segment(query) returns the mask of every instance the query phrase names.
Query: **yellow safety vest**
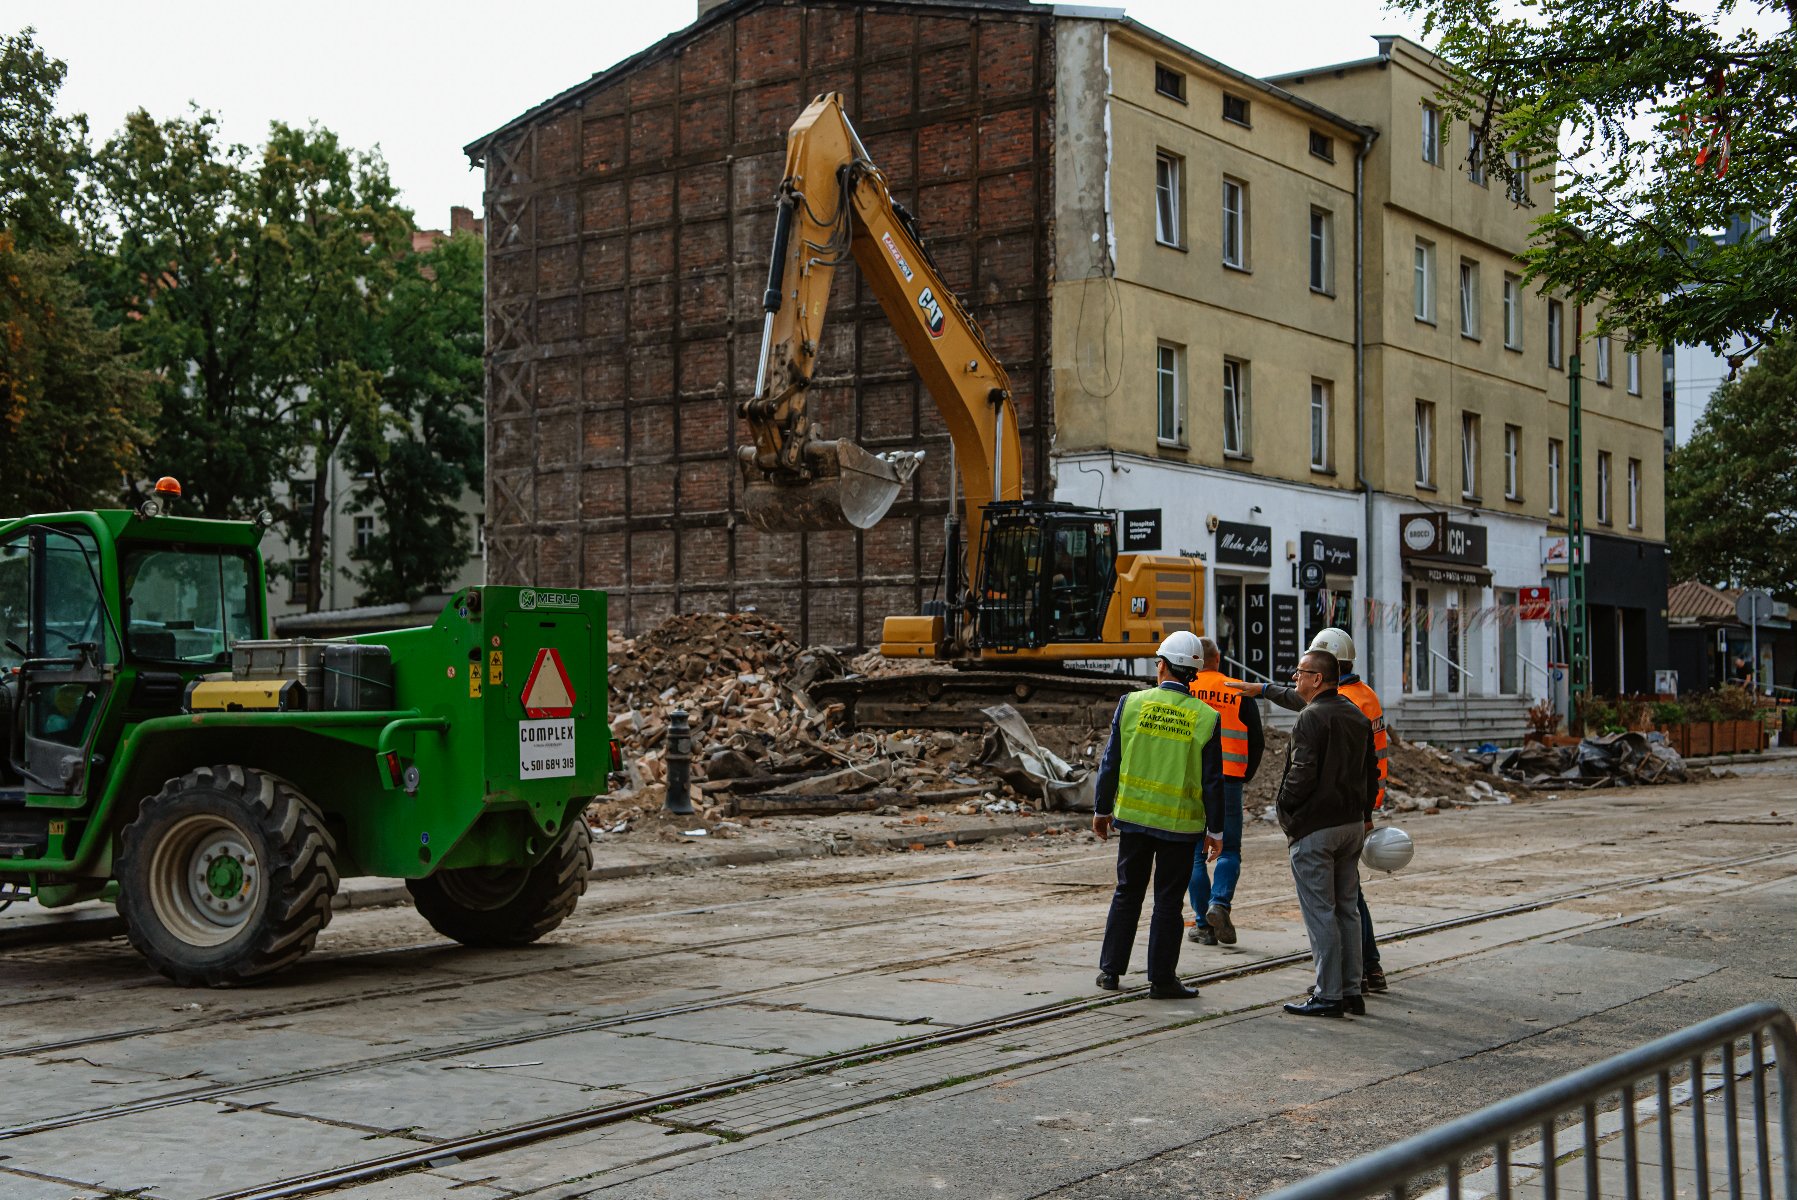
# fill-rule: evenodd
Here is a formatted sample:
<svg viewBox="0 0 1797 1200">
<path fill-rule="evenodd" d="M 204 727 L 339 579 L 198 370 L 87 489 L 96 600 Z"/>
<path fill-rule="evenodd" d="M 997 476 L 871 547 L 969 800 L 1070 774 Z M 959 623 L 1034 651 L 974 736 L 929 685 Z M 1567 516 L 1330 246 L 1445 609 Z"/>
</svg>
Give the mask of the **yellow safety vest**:
<svg viewBox="0 0 1797 1200">
<path fill-rule="evenodd" d="M 1185 692 L 1158 687 L 1132 693 L 1125 698 L 1119 723 L 1121 762 L 1114 808 L 1115 819 L 1173 833 L 1199 833 L 1206 825 L 1202 761 L 1204 747 L 1215 734 L 1219 720 L 1216 710 Z"/>
</svg>

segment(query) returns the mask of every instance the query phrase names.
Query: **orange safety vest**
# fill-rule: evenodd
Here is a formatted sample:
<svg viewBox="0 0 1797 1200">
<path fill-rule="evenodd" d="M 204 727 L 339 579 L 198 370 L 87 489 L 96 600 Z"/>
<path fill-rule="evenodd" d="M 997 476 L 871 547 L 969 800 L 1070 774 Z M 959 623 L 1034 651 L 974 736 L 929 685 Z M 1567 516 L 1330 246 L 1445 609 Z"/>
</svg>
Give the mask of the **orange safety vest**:
<svg viewBox="0 0 1797 1200">
<path fill-rule="evenodd" d="M 1218 730 L 1223 761 L 1223 773 L 1226 778 L 1246 779 L 1249 760 L 1248 731 L 1239 711 L 1244 695 L 1227 685 L 1239 682 L 1217 671 L 1204 670 L 1197 674 L 1188 689 L 1191 695 L 1207 703 L 1218 712 L 1220 719 Z"/>
<path fill-rule="evenodd" d="M 1380 784 L 1374 807 L 1382 807 L 1386 796 L 1385 781 L 1388 775 L 1388 754 L 1389 736 L 1384 722 L 1382 706 L 1375 692 L 1363 681 L 1356 682 L 1339 686 L 1339 693 L 1355 704 L 1370 721 L 1373 732 L 1373 744 L 1378 762 Z"/>
</svg>

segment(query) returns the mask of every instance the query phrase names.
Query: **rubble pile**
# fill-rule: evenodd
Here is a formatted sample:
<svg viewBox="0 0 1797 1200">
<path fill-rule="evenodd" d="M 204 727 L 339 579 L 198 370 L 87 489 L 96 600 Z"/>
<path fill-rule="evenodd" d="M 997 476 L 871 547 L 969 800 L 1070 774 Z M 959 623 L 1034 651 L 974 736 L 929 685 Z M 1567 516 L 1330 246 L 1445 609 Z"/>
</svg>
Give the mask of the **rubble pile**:
<svg viewBox="0 0 1797 1200">
<path fill-rule="evenodd" d="M 1507 804 L 1530 793 L 1528 788 L 1513 780 L 1491 774 L 1483 764 L 1443 752 L 1425 743 L 1403 741 L 1393 733 L 1388 747 L 1387 812 L 1428 812 L 1487 804 Z M 1265 750 L 1260 769 L 1244 793 L 1245 813 L 1270 822 L 1276 819 L 1273 812 L 1290 737 L 1283 731 L 1268 727 L 1265 731 Z"/>
<path fill-rule="evenodd" d="M 1533 789 L 1560 788 L 1583 789 L 1606 786 L 1688 782 L 1695 777 L 1709 778 L 1711 773 L 1701 767 L 1694 772 L 1659 733 L 1625 732 L 1585 738 L 1575 745 L 1531 745 L 1490 756 L 1492 769 L 1504 778 L 1522 783 Z"/>
<path fill-rule="evenodd" d="M 815 704 L 807 690 L 817 682 L 849 674 L 929 669 L 929 664 L 891 664 L 874 654 L 848 662 L 828 647 L 800 648 L 779 625 L 753 612 L 676 615 L 638 638 L 612 637 L 609 645 L 611 729 L 624 761 L 624 780 L 614 777 L 610 794 L 588 812 L 595 829 L 619 832 L 635 825 L 695 825 L 694 818 L 663 818 L 669 713 L 684 710 L 693 734 L 692 794 L 708 825 L 765 816 L 848 811 L 896 812 L 921 805 L 943 805 L 962 812 L 1014 812 L 1043 805 L 1052 788 L 1041 781 L 1048 759 L 1058 762 L 1057 776 L 1074 777 L 1102 751 L 1103 730 L 1035 729 L 1035 752 L 991 728 L 981 734 L 925 730 L 847 731 L 839 704 Z M 1062 786 L 1053 797 L 1073 804 Z"/>
</svg>

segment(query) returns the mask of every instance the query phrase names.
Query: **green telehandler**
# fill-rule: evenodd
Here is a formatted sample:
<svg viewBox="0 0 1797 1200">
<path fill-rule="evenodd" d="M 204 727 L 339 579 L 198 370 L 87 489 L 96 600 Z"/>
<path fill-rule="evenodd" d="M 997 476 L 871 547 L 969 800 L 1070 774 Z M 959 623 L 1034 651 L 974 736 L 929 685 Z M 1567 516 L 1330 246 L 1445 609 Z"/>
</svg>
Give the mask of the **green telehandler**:
<svg viewBox="0 0 1797 1200">
<path fill-rule="evenodd" d="M 261 981 L 312 950 L 344 874 L 404 878 L 419 913 L 440 933 L 471 946 L 517 946 L 539 939 L 570 915 L 585 888 L 592 855 L 583 806 L 603 789 L 613 756 L 606 716 L 606 595 L 483 585 L 460 590 L 432 626 L 336 640 L 269 640 L 261 523 L 168 515 L 179 483 L 165 478 L 141 508 L 0 518 L 0 901 L 31 896 L 47 907 L 114 898 L 133 945 L 160 971 L 182 985 L 220 986 Z"/>
</svg>

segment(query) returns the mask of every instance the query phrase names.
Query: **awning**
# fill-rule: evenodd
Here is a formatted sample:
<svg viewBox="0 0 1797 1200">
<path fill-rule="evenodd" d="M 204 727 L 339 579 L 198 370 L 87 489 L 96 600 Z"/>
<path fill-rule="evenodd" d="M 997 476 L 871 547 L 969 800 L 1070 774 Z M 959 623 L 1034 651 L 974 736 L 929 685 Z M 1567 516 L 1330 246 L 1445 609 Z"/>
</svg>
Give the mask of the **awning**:
<svg viewBox="0 0 1797 1200">
<path fill-rule="evenodd" d="M 1488 585 L 1494 576 L 1487 566 L 1416 557 L 1402 560 L 1405 574 L 1416 580 L 1450 584 L 1477 585 Z"/>
</svg>

